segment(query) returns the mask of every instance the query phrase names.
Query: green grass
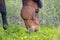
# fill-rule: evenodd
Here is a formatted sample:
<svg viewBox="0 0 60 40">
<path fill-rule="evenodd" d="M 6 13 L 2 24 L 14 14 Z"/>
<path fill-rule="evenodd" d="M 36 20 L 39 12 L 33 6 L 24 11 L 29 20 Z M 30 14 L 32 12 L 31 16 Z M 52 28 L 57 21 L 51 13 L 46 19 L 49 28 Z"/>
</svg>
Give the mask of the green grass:
<svg viewBox="0 0 60 40">
<path fill-rule="evenodd" d="M 0 40 L 60 40 L 60 27 L 53 27 L 54 25 L 58 25 L 59 26 L 60 25 L 59 23 L 60 22 L 60 0 L 42 0 L 43 3 L 43 8 L 40 10 L 39 17 L 41 19 L 40 22 L 41 24 L 43 23 L 44 24 L 48 25 L 48 26 L 43 26 L 39 28 L 39 30 L 36 32 L 27 33 L 26 30 L 25 26 L 22 25 L 14 25 L 14 24 L 11 24 L 13 21 L 14 23 L 16 22 L 15 19 L 13 20 L 10 19 L 10 17 L 16 16 L 15 17 L 19 17 L 20 18 L 20 11 L 21 11 L 21 7 L 22 7 L 22 1 L 21 0 L 6 0 L 7 16 L 8 17 L 8 23 L 9 23 L 9 25 L 7 30 L 3 30 L 3 28 L 1 24 L 2 22 L 1 22 L 2 20 L 0 20 Z M 22 21 L 18 21 L 18 19 L 16 19 L 18 22 L 22 22 L 23 23 Z M 49 24 L 51 27 L 49 27 Z M 0 19 L 1 19 L 1 16 Z M 21 20 L 21 19 L 20 19 Z M 52 25 L 52 26 L 51 25 Z"/>
<path fill-rule="evenodd" d="M 2 26 L 0 24 L 0 40 L 60 40 L 60 31 L 59 33 L 60 28 L 52 28 L 44 26 L 39 28 L 40 29 L 36 32 L 27 33 L 26 30 L 25 26 L 19 25 L 18 26 L 14 25 L 9 25 L 7 30 L 3 30 Z"/>
</svg>

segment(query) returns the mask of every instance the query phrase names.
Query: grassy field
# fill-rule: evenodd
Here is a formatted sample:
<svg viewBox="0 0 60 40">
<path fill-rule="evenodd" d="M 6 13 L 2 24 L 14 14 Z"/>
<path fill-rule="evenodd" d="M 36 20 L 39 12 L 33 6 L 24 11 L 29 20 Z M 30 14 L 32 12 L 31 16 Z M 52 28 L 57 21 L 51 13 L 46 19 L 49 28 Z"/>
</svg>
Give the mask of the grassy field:
<svg viewBox="0 0 60 40">
<path fill-rule="evenodd" d="M 24 25 L 23 21 L 20 16 L 20 12 L 22 7 L 22 3 L 21 0 L 6 0 L 7 16 L 8 22 L 9 23 L 8 28 L 7 30 L 3 30 L 1 17 L 0 20 L 0 40 L 60 40 L 60 27 L 54 27 L 52 26 L 57 25 L 59 26 L 60 22 L 59 24 L 60 20 L 59 22 L 60 18 L 60 0 L 42 0 L 43 4 L 43 8 L 40 10 L 39 14 L 40 24 L 43 24 L 41 23 L 46 24 L 48 25 L 46 26 L 42 26 L 37 30 L 39 31 L 35 32 L 27 33 L 26 30 L 25 26 L 20 23 L 23 23 Z M 22 21 L 21 22 L 21 20 L 22 20 Z M 20 25 L 17 25 L 18 24 Z M 50 25 L 50 26 L 49 27 L 49 25 Z"/>
<path fill-rule="evenodd" d="M 7 30 L 3 30 L 2 26 L 0 25 L 1 26 L 0 29 L 0 40 L 60 40 L 60 30 L 59 32 L 60 28 L 52 28 L 44 26 L 40 27 L 38 31 L 36 32 L 27 33 L 26 30 L 27 29 L 23 26 L 21 25 L 16 26 L 16 25 L 11 26 L 13 25 L 9 25 Z"/>
</svg>

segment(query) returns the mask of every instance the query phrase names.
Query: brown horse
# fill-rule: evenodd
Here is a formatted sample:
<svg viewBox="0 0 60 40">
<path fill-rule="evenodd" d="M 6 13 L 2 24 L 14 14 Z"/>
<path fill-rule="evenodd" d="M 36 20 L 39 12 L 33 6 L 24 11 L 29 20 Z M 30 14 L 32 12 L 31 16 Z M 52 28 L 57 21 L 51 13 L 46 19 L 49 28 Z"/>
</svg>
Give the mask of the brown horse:
<svg viewBox="0 0 60 40">
<path fill-rule="evenodd" d="M 28 32 L 29 32 L 31 28 L 34 32 L 35 31 L 37 30 L 39 26 L 39 22 L 38 15 L 39 7 L 37 3 L 39 3 L 37 1 L 33 0 L 22 0 L 23 6 L 21 12 L 21 16 L 23 19 L 26 26 Z"/>
</svg>

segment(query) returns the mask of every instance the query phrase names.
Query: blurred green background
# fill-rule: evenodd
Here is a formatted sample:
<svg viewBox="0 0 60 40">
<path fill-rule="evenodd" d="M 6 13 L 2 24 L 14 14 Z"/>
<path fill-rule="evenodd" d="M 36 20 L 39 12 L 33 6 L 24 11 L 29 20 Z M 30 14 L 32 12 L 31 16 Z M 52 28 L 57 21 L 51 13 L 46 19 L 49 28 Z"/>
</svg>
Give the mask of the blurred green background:
<svg viewBox="0 0 60 40">
<path fill-rule="evenodd" d="M 40 27 L 38 31 L 37 32 L 27 33 L 26 31 L 26 27 L 25 29 L 24 23 L 20 15 L 20 13 L 22 6 L 22 0 L 5 0 L 6 4 L 7 12 L 7 17 L 9 25 L 7 30 L 3 30 L 2 25 L 1 13 L 0 16 L 0 40 L 60 40 L 60 0 L 42 0 L 43 6 L 42 10 L 41 8 L 39 12 L 39 17 Z"/>
<path fill-rule="evenodd" d="M 39 17 L 40 26 L 44 25 L 51 26 L 60 26 L 60 0 L 42 0 L 43 4 L 43 8 L 41 10 L 40 8 Z M 18 25 L 23 24 L 24 24 L 23 21 L 20 16 L 20 12 L 22 7 L 22 0 L 5 0 L 6 2 L 7 13 L 8 21 L 11 25 L 11 23 L 16 24 L 20 24 Z M 0 17 L 0 21 L 1 23 L 1 19 Z"/>
</svg>

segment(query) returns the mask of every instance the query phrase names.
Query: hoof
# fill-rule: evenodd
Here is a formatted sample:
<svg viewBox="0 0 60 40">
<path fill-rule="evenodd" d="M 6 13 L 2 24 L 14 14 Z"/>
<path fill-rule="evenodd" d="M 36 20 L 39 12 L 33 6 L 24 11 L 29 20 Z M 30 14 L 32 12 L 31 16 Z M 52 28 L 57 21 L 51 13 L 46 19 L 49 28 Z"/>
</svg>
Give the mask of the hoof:
<svg viewBox="0 0 60 40">
<path fill-rule="evenodd" d="M 4 24 L 3 27 L 4 30 L 6 30 L 8 25 L 6 24 Z"/>
</svg>

